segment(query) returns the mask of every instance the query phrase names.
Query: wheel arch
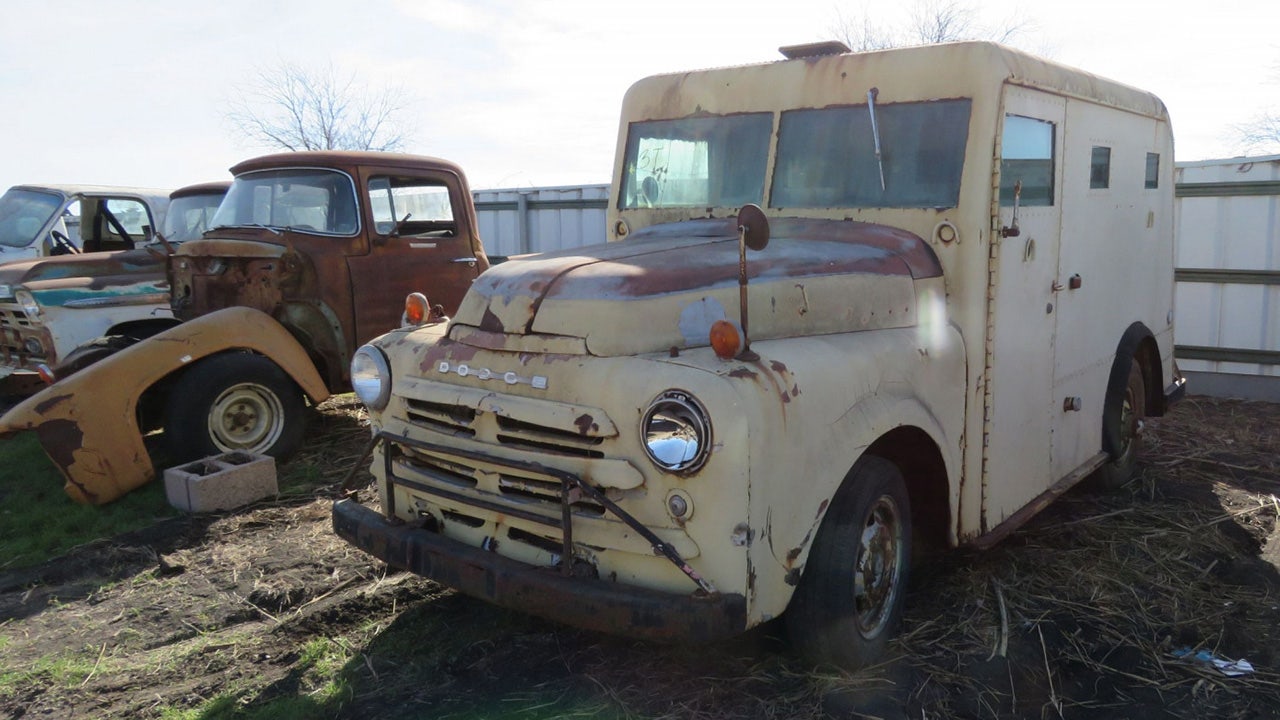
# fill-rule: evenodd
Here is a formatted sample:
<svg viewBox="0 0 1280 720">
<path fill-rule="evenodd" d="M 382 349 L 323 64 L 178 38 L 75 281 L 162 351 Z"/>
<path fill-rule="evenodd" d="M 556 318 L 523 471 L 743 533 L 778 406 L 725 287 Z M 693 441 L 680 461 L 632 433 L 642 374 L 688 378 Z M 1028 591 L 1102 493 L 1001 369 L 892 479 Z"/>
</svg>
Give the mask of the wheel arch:
<svg viewBox="0 0 1280 720">
<path fill-rule="evenodd" d="M 1145 405 L 1150 415 L 1163 415 L 1165 411 L 1164 380 L 1158 344 L 1153 334 L 1145 324 L 1139 321 L 1131 324 L 1118 342 L 1108 380 L 1103 408 L 1109 408 L 1119 403 L 1126 390 L 1130 363 L 1134 361 L 1138 362 L 1143 374 L 1144 381 Z M 1114 454 L 1121 444 L 1121 439 L 1108 431 L 1104 422 L 1102 444 L 1105 451 Z"/>
<path fill-rule="evenodd" d="M 884 434 L 868 447 L 864 454 L 877 456 L 894 464 L 902 475 L 907 489 L 917 546 L 921 550 L 937 550 L 953 544 L 953 519 L 950 500 L 951 492 L 945 460 L 937 443 L 927 432 L 917 426 L 899 426 Z"/>
</svg>

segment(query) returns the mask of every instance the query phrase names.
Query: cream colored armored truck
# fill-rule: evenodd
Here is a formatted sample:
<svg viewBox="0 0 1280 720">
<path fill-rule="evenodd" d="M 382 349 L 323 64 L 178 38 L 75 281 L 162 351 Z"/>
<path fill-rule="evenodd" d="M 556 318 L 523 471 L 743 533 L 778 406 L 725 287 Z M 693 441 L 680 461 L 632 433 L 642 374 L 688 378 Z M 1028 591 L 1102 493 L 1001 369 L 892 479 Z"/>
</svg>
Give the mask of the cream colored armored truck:
<svg viewBox="0 0 1280 720">
<path fill-rule="evenodd" d="M 634 84 L 624 99 L 612 188 L 609 244 L 511 261 L 478 277 L 454 317 L 392 332 L 357 351 L 351 377 L 372 418 L 378 508 L 342 501 L 334 507 L 335 531 L 374 556 L 495 603 L 588 628 L 662 639 L 724 637 L 785 614 L 794 639 L 807 657 L 854 667 L 873 660 L 894 632 L 913 551 L 996 542 L 1086 475 L 1116 484 L 1132 473 L 1144 415 L 1159 415 L 1184 389 L 1173 362 L 1173 149 L 1166 107 L 1151 94 L 993 44 L 964 43 L 852 54 L 825 45 L 787 48 L 779 62 L 651 77 Z M 416 297 L 408 315 L 426 317 Z"/>
</svg>

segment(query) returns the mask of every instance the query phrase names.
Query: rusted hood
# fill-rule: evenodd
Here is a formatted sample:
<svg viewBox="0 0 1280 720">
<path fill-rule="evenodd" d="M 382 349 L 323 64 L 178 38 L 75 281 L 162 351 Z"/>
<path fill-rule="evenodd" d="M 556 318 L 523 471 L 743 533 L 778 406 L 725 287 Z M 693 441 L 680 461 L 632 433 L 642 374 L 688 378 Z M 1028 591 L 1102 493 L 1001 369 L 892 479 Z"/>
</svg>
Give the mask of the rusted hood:
<svg viewBox="0 0 1280 720">
<path fill-rule="evenodd" d="M 0 264 L 0 284 L 13 286 L 18 285 L 48 284 L 72 278 L 107 279 L 128 276 L 164 275 L 165 259 L 163 251 L 155 255 L 145 249 L 54 256 Z"/>
<path fill-rule="evenodd" d="M 489 335 L 562 335 L 585 338 L 591 354 L 616 355 L 706 345 L 706 331 L 715 319 L 739 320 L 737 227 L 734 219 L 706 219 L 659 225 L 639 231 L 626 241 L 537 256 L 495 266 L 477 279 L 455 317 L 455 325 L 472 327 Z M 771 219 L 772 240 L 762 252 L 747 251 L 751 340 L 901 326 L 914 322 L 914 279 L 941 276 L 939 261 L 925 242 L 911 233 L 879 225 L 848 221 L 779 218 Z M 462 337 L 468 330 L 461 326 L 454 337 Z"/>
</svg>

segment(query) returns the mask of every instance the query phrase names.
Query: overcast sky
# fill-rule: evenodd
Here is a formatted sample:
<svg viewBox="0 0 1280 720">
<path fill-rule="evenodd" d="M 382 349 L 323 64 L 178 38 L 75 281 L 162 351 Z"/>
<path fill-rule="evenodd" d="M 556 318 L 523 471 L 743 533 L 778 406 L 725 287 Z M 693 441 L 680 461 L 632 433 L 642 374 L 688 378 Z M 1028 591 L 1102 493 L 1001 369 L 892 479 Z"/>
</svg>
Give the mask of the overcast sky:
<svg viewBox="0 0 1280 720">
<path fill-rule="evenodd" d="M 210 2 L 127 0 L 7 0 L 0 12 L 0 189 L 25 182 L 68 182 L 166 187 L 228 177 L 228 166 L 271 149 L 249 143 L 225 120 L 225 107 L 265 68 L 283 61 L 355 72 L 371 85 L 396 84 L 413 98 L 403 117 L 412 132 L 406 151 L 445 157 L 463 165 L 474 189 L 609 182 L 622 95 L 632 82 L 655 73 L 774 60 L 777 46 L 834 38 L 839 19 L 867 11 L 884 24 L 901 21 L 903 0 L 792 0 L 765 2 L 750 0 L 297 0 L 221 0 Z M 1280 104 L 1280 0 L 1199 2 L 1063 0 L 1033 3 L 989 0 L 975 4 L 983 21 L 999 26 L 1015 15 L 1030 23 L 1015 45 L 1159 95 L 1170 109 L 1179 162 L 1238 155 L 1230 127 Z"/>
</svg>

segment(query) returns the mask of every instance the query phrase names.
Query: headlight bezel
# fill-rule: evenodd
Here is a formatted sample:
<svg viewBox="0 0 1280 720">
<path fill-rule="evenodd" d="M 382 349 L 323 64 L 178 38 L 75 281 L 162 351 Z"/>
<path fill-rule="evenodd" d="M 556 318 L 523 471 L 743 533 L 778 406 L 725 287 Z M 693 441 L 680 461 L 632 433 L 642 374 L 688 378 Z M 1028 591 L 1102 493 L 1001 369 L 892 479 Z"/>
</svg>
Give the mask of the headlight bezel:
<svg viewBox="0 0 1280 720">
<path fill-rule="evenodd" d="M 358 399 L 371 410 L 378 411 L 384 410 L 389 403 L 392 385 L 392 376 L 388 359 L 381 349 L 374 345 L 364 344 L 353 354 L 349 369 L 351 386 Z M 376 382 L 376 391 L 372 386 Z"/>
<path fill-rule="evenodd" d="M 662 471 L 678 475 L 690 475 L 703 468 L 710 456 L 713 439 L 713 429 L 709 414 L 703 404 L 687 391 L 676 389 L 661 392 L 652 399 L 642 414 L 639 429 L 641 445 L 650 461 Z"/>
<path fill-rule="evenodd" d="M 41 311 L 40 306 L 30 291 L 25 289 L 15 289 L 13 294 L 14 300 L 22 309 L 29 319 L 34 320 L 39 320 L 41 316 Z"/>
</svg>

